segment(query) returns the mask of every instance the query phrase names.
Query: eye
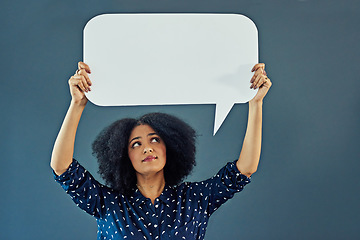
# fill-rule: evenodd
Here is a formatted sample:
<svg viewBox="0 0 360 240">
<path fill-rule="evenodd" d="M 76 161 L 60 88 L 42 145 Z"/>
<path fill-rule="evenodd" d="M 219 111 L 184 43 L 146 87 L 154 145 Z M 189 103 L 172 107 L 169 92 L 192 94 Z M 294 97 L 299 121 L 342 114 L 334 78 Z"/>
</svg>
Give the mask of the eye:
<svg viewBox="0 0 360 240">
<path fill-rule="evenodd" d="M 139 147 L 141 145 L 140 142 L 134 142 L 131 146 L 131 148 Z"/>
<path fill-rule="evenodd" d="M 160 142 L 160 138 L 158 137 L 153 137 L 152 139 L 151 137 L 151 142 L 154 143 L 159 143 Z"/>
</svg>

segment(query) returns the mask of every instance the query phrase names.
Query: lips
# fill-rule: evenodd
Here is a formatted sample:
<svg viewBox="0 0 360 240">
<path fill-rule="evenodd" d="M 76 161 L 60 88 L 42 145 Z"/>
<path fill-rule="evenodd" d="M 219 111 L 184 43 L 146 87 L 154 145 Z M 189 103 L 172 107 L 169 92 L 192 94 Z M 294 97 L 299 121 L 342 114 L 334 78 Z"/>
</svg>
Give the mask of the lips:
<svg viewBox="0 0 360 240">
<path fill-rule="evenodd" d="M 158 157 L 154 156 L 147 156 L 146 158 L 141 161 L 144 162 L 149 162 L 154 160 Z"/>
</svg>

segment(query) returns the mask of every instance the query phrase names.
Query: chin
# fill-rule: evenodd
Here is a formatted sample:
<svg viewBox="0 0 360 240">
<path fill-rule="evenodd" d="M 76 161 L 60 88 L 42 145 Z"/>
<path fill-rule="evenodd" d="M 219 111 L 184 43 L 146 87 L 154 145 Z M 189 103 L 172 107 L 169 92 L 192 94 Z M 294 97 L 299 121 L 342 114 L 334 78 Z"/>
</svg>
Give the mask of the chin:
<svg viewBox="0 0 360 240">
<path fill-rule="evenodd" d="M 154 174 L 163 171 L 165 164 L 162 164 L 154 162 L 148 162 L 146 163 L 141 163 L 143 164 L 147 164 L 145 165 L 146 166 L 142 165 L 140 171 L 137 171 L 141 174 L 147 175 L 150 174 Z"/>
</svg>

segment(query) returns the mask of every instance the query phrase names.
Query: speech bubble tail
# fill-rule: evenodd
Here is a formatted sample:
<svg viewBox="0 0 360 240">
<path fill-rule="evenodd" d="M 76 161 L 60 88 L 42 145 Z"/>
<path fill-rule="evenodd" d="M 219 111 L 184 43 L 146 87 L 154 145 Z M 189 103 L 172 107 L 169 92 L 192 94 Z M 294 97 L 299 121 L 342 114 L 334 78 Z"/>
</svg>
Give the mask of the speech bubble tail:
<svg viewBox="0 0 360 240">
<path fill-rule="evenodd" d="M 215 118 L 213 135 L 214 137 L 215 135 L 219 129 L 226 118 L 228 114 L 231 110 L 234 104 L 233 102 L 229 102 L 225 104 L 223 103 L 219 104 L 218 102 L 216 105 Z"/>
</svg>

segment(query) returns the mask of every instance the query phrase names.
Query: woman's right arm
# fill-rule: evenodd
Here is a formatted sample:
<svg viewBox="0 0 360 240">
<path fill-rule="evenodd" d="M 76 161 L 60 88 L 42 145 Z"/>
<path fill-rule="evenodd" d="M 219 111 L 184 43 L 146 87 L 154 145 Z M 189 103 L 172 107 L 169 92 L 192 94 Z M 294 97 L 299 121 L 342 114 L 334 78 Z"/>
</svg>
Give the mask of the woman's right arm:
<svg viewBox="0 0 360 240">
<path fill-rule="evenodd" d="M 82 62 L 78 62 L 78 69 L 76 74 L 71 77 L 68 82 L 69 82 L 70 91 L 72 98 L 70 105 L 55 142 L 52 153 L 50 166 L 58 176 L 66 171 L 72 162 L 74 149 L 75 137 L 78 125 L 83 111 L 88 101 L 84 93 L 90 91 L 91 82 L 88 76 L 90 72 L 89 66 Z"/>
</svg>

